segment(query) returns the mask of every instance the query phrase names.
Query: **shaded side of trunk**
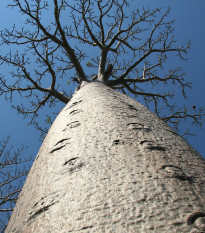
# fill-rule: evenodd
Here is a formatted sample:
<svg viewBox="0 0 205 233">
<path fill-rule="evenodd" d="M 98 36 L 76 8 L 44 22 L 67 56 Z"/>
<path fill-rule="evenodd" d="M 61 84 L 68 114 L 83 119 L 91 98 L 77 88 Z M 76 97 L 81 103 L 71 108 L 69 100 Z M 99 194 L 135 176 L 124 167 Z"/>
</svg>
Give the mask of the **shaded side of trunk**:
<svg viewBox="0 0 205 233">
<path fill-rule="evenodd" d="M 204 180 L 204 159 L 168 126 L 143 106 L 134 100 L 105 86 L 99 82 L 94 82 L 86 85 L 77 92 L 69 103 L 61 112 L 53 124 L 38 154 L 21 193 L 8 225 L 6 232 L 54 232 L 58 233 L 71 232 L 134 232 L 198 232 L 197 228 L 202 230 L 203 226 L 205 184 Z"/>
</svg>

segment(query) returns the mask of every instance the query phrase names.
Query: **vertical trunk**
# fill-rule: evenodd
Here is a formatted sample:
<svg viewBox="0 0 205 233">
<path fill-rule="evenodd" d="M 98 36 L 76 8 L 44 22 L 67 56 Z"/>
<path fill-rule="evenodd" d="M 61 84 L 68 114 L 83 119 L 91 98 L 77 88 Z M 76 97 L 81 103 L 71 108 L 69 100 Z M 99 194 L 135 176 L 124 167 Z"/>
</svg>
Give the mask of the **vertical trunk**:
<svg viewBox="0 0 205 233">
<path fill-rule="evenodd" d="M 202 220 L 205 215 L 204 200 L 205 186 L 203 182 L 204 176 L 204 159 L 168 126 L 139 103 L 132 99 L 107 87 L 98 81 L 86 85 L 77 92 L 69 103 L 61 112 L 53 124 L 38 154 L 21 193 L 8 225 L 6 232 L 44 232 L 60 233 L 67 232 L 94 232 L 99 233 L 104 232 L 108 233 L 113 232 L 173 232 L 198 232 L 197 228 L 201 229 L 205 226 Z"/>
</svg>

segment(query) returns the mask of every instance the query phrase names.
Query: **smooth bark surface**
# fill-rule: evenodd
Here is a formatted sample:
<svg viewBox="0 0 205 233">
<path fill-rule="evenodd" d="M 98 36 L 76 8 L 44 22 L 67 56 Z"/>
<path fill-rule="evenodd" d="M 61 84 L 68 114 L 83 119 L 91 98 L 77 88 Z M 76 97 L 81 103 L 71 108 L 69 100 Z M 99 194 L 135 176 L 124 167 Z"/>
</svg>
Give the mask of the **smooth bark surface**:
<svg viewBox="0 0 205 233">
<path fill-rule="evenodd" d="M 107 233 L 114 232 L 173 232 L 199 232 L 198 227 L 202 231 L 205 226 L 203 220 L 205 209 L 203 205 L 205 203 L 204 160 L 198 153 L 168 126 L 143 106 L 134 100 L 105 86 L 100 82 L 93 82 L 85 85 L 74 95 L 72 99 L 61 112 L 53 124 L 38 154 L 21 193 L 8 225 L 6 232 L 23 232 L 27 233 L 38 232 L 66 233 L 71 232 L 103 232 Z"/>
</svg>

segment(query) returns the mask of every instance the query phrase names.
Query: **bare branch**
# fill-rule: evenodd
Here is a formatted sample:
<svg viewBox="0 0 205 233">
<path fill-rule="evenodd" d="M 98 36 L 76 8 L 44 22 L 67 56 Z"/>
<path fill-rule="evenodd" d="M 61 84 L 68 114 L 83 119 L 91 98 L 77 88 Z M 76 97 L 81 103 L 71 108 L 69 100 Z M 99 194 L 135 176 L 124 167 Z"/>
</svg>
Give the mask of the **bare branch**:
<svg viewBox="0 0 205 233">
<path fill-rule="evenodd" d="M 88 5 L 86 9 L 85 6 L 85 2 L 84 2 L 82 0 L 82 12 L 81 12 L 83 19 L 84 22 L 87 30 L 91 38 L 98 46 L 99 47 L 102 49 L 103 48 L 102 44 L 98 41 L 94 34 L 93 34 L 91 29 L 86 18 L 86 14 L 89 9 L 90 4 L 90 0 L 87 0 L 89 1 L 85 1 L 88 2 Z"/>
<path fill-rule="evenodd" d="M 29 163 L 32 161 L 30 157 L 23 157 L 22 153 L 25 151 L 25 147 L 23 147 L 19 149 L 14 150 L 12 146 L 10 144 L 10 138 L 11 137 L 1 138 L 0 143 L 0 179 L 0 211 L 2 215 L 2 219 L 9 219 L 11 212 L 13 209 L 18 197 L 18 195 L 21 190 L 25 177 L 28 173 L 31 164 Z M 0 228 L 2 231 L 5 227 L 6 223 L 5 221 L 0 221 Z"/>
<path fill-rule="evenodd" d="M 85 74 L 76 56 L 74 51 L 71 47 L 66 39 L 65 34 L 61 26 L 60 19 L 59 20 L 60 12 L 58 7 L 58 3 L 57 0 L 54 0 L 54 13 L 57 26 L 57 27 L 59 31 L 63 42 L 62 45 L 64 49 L 65 49 L 67 53 L 69 58 L 75 67 L 76 71 L 77 72 L 79 76 L 82 81 L 86 81 L 87 79 Z"/>
</svg>

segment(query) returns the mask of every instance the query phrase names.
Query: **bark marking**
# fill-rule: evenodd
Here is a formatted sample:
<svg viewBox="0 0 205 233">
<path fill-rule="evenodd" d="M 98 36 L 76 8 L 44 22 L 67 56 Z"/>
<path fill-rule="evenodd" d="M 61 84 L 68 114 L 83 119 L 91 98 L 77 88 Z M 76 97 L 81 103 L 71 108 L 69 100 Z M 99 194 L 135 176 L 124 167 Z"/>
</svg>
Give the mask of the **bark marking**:
<svg viewBox="0 0 205 233">
<path fill-rule="evenodd" d="M 81 169 L 84 165 L 84 163 L 80 161 L 81 160 L 77 157 L 73 157 L 75 158 L 72 158 L 67 161 L 63 164 L 63 166 L 67 165 L 68 167 L 69 168 L 65 170 L 69 172 L 69 173 L 73 173 L 74 172 Z"/>
<path fill-rule="evenodd" d="M 82 112 L 82 110 L 74 110 L 70 112 L 70 115 L 74 115 L 78 113 Z"/>
<path fill-rule="evenodd" d="M 187 224 L 188 226 L 192 226 L 201 231 L 201 232 L 205 232 L 205 213 L 201 212 L 194 212 L 188 216 L 187 220 Z M 199 224 L 196 225 L 196 221 L 198 220 L 202 220 L 200 222 L 200 226 L 198 226 Z"/>
<path fill-rule="evenodd" d="M 69 126 L 70 128 L 74 128 L 81 125 L 79 121 L 76 121 L 72 122 L 66 125 Z"/>
<path fill-rule="evenodd" d="M 82 100 L 78 101 L 77 101 L 73 103 L 72 104 L 69 108 L 69 109 L 73 107 L 82 102 Z"/>
<path fill-rule="evenodd" d="M 176 178 L 182 181 L 191 181 L 189 182 L 193 181 L 193 177 L 187 176 L 180 167 L 178 167 L 173 165 L 167 164 L 169 165 L 165 165 L 161 166 L 161 170 L 162 169 L 165 171 L 168 178 Z"/>
<path fill-rule="evenodd" d="M 54 153 L 54 152 L 59 150 L 65 147 L 65 145 L 62 145 L 62 146 L 55 148 L 54 149 L 50 151 L 50 153 Z"/>
<path fill-rule="evenodd" d="M 59 141 L 55 144 L 55 146 L 59 144 L 60 143 L 61 143 L 70 139 L 71 138 L 67 138 L 63 139 Z"/>
<path fill-rule="evenodd" d="M 71 138 L 67 138 L 63 139 L 57 142 L 55 145 L 56 148 L 54 148 L 54 149 L 50 151 L 50 153 L 54 153 L 54 152 L 59 150 L 65 147 L 68 143 L 66 143 L 58 147 L 56 147 L 58 144 L 61 144 L 66 141 L 70 139 Z"/>
<path fill-rule="evenodd" d="M 143 147 L 143 148 L 151 150 L 155 150 L 164 151 L 166 150 L 166 148 L 158 143 L 159 142 L 153 142 L 155 141 L 144 139 L 146 140 L 142 140 L 140 143 Z"/>
<path fill-rule="evenodd" d="M 151 131 L 151 129 L 147 127 L 142 124 L 138 123 L 128 123 L 128 127 L 135 130 L 140 130 Z"/>
<path fill-rule="evenodd" d="M 39 215 L 48 210 L 50 206 L 54 205 L 54 204 L 57 202 L 53 203 L 49 205 L 43 207 L 38 210 L 32 215 L 29 217 L 28 221 L 32 220 L 32 219 L 37 217 Z"/>
</svg>

